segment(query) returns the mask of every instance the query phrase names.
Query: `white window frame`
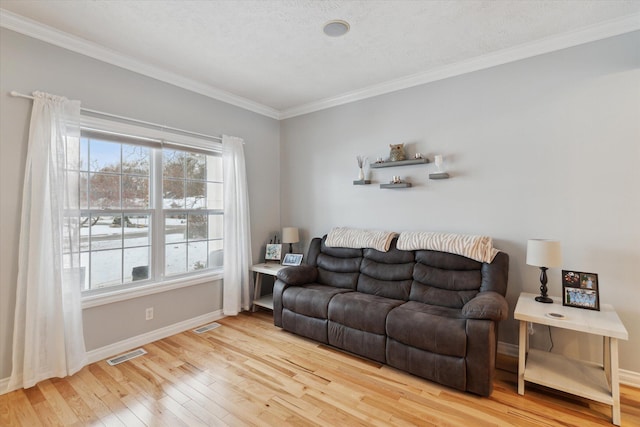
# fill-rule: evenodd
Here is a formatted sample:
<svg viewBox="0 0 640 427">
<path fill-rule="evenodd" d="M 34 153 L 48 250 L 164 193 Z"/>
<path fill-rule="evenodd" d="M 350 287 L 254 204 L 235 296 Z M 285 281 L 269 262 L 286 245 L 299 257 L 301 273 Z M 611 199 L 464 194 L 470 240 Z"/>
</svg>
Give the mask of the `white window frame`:
<svg viewBox="0 0 640 427">
<path fill-rule="evenodd" d="M 223 268 L 213 268 L 201 274 L 192 273 L 168 278 L 157 275 L 154 276 L 161 281 L 144 281 L 140 284 L 116 287 L 116 289 L 105 288 L 95 292 L 84 292 L 82 296 L 82 309 L 98 306 L 186 287 L 200 285 L 223 279 Z M 148 139 L 152 142 L 170 145 L 171 148 L 196 149 L 217 152 L 222 152 L 222 143 L 175 133 L 170 133 L 164 130 L 147 127 L 89 116 L 82 115 L 80 124 L 82 129 L 93 129 L 103 132 L 111 132 L 115 134 L 130 135 L 143 140 Z M 150 176 L 151 197 L 162 197 L 160 186 L 156 182 L 162 182 L 162 171 L 159 167 L 155 169 L 156 176 Z M 155 223 L 151 238 L 153 242 L 164 242 L 164 227 Z M 152 249 L 152 256 L 156 254 L 164 255 L 164 244 L 151 243 L 159 248 Z M 160 207 L 153 215 L 153 221 L 159 221 L 164 215 L 164 210 Z M 154 263 L 156 272 L 160 269 L 159 263 L 164 263 L 164 257 Z M 161 150 L 157 150 L 158 155 L 161 156 Z"/>
</svg>

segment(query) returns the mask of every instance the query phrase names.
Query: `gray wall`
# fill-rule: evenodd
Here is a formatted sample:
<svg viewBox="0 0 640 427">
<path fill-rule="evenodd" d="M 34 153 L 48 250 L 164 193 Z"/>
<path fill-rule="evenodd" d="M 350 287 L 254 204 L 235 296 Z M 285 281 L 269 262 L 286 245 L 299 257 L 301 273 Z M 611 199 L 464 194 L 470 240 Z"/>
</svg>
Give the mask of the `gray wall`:
<svg viewBox="0 0 640 427">
<path fill-rule="evenodd" d="M 488 235 L 511 257 L 508 299 L 512 311 L 520 291 L 539 292 L 538 269 L 525 264 L 526 240 L 532 238 L 557 238 L 563 243 L 564 268 L 599 273 L 601 302 L 613 305 L 629 332 L 630 340 L 620 344 L 620 368 L 640 373 L 640 288 L 638 284 L 640 258 L 640 50 L 640 33 L 636 32 L 409 89 L 283 121 L 281 125 L 282 222 L 303 228 L 305 241 L 328 232 L 334 225 L 379 229 L 441 231 Z M 434 165 L 371 170 L 372 186 L 352 186 L 357 176 L 356 154 L 365 155 L 371 160 L 388 155 L 388 144 L 408 143 L 410 153 L 443 154 L 452 179 L 439 181 L 428 180 L 428 173 L 436 170 Z M 601 341 L 553 329 L 554 350 L 585 359 L 601 360 Z M 381 190 L 377 184 L 389 181 L 392 175 L 400 175 L 415 184 L 411 189 Z M 517 345 L 517 323 L 512 318 L 501 325 L 500 340 Z M 538 327 L 532 339 L 535 347 L 550 348 L 548 329 Z M 561 295 L 560 269 L 550 269 L 550 295 Z"/>
<path fill-rule="evenodd" d="M 29 94 L 36 89 L 80 100 L 85 107 L 213 135 L 228 134 L 244 138 L 250 193 L 254 261 L 258 262 L 265 239 L 280 229 L 279 195 L 279 125 L 277 121 L 65 50 L 1 28 L 0 33 L 0 380 L 10 375 L 11 347 L 16 283 L 18 263 L 17 256 L 19 233 L 21 197 L 31 104 L 29 100 L 10 97 L 7 92 L 14 90 Z M 86 343 L 90 350 L 204 314 L 221 309 L 221 282 L 210 283 L 84 310 Z M 154 321 L 144 321 L 144 308 L 154 306 Z"/>
</svg>

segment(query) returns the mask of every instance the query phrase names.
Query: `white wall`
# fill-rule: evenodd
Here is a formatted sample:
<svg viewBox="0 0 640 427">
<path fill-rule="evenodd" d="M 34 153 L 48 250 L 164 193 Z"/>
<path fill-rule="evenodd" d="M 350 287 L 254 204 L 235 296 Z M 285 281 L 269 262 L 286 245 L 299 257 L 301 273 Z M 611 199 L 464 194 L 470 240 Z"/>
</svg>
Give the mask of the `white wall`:
<svg viewBox="0 0 640 427">
<path fill-rule="evenodd" d="M 8 92 L 14 90 L 24 93 L 40 90 L 80 100 L 85 107 L 213 135 L 228 134 L 244 138 L 252 212 L 253 253 L 255 261 L 259 259 L 265 238 L 280 229 L 279 195 L 279 125 L 277 121 L 173 86 L 6 30 L 1 28 L 0 33 L 0 380 L 10 375 L 11 353 L 21 198 L 31 104 L 29 100 L 9 97 Z M 221 309 L 221 282 L 210 283 L 84 310 L 86 344 L 90 350 Z M 144 321 L 144 308 L 154 306 L 154 321 Z"/>
<path fill-rule="evenodd" d="M 442 231 L 492 235 L 496 246 L 511 255 L 508 297 L 512 312 L 520 291 L 538 292 L 539 269 L 525 265 L 525 247 L 528 238 L 557 238 L 563 243 L 564 268 L 599 273 L 601 302 L 614 305 L 631 338 L 620 345 L 620 368 L 640 373 L 640 269 L 640 36 L 637 32 L 433 83 L 283 121 L 281 126 L 282 202 L 282 223 L 301 227 L 305 246 L 311 237 L 327 233 L 334 225 L 381 229 Z M 372 159 L 388 156 L 388 144 L 409 143 L 410 153 L 444 154 L 452 179 L 431 182 L 426 175 L 436 169 L 434 165 L 371 170 L 372 186 L 354 186 L 351 181 L 357 178 L 356 154 L 365 155 Z M 553 329 L 554 350 L 597 362 L 601 357 L 600 341 Z M 407 177 L 414 185 L 411 189 L 391 190 L 379 189 L 379 182 L 388 182 L 393 174 Z M 517 345 L 517 323 L 512 318 L 501 324 L 500 340 Z M 551 346 L 546 328 L 537 328 L 532 344 L 545 349 Z M 550 295 L 561 295 L 560 268 L 550 272 Z"/>
</svg>

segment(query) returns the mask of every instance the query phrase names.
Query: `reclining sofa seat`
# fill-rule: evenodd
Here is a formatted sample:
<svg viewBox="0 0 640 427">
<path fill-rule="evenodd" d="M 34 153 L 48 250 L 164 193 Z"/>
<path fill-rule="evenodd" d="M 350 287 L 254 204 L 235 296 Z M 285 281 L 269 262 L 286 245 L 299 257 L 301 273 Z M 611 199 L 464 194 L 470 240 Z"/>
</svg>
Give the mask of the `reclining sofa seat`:
<svg viewBox="0 0 640 427">
<path fill-rule="evenodd" d="M 288 331 L 368 358 L 457 389 L 487 396 L 492 392 L 497 340 L 497 323 L 507 317 L 508 307 L 505 299 L 509 256 L 501 251 L 489 265 L 459 255 L 429 250 L 409 251 L 397 250 L 395 238 L 388 252 L 366 249 L 339 248 L 325 246 L 326 236 L 312 239 L 305 265 L 280 270 L 274 286 L 274 324 Z"/>
</svg>

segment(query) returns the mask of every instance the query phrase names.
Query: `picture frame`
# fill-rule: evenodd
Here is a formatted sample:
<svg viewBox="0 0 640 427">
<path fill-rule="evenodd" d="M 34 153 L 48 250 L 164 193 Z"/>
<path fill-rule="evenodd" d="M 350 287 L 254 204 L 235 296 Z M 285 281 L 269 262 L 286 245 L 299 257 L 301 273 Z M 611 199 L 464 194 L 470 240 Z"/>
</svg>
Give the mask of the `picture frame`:
<svg viewBox="0 0 640 427">
<path fill-rule="evenodd" d="M 275 261 L 280 262 L 282 255 L 282 244 L 267 244 L 266 246 L 265 257 L 265 261 Z"/>
<path fill-rule="evenodd" d="M 287 253 L 284 257 L 282 264 L 284 266 L 300 266 L 303 258 L 303 254 Z"/>
<path fill-rule="evenodd" d="M 563 306 L 566 306 L 600 311 L 599 294 L 599 289 L 598 274 L 568 270 L 562 270 L 562 277 L 563 297 L 562 295 Z"/>
</svg>

